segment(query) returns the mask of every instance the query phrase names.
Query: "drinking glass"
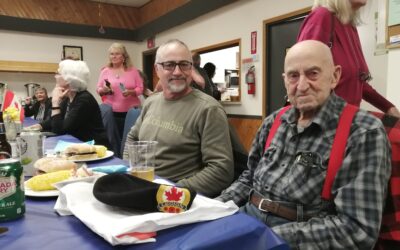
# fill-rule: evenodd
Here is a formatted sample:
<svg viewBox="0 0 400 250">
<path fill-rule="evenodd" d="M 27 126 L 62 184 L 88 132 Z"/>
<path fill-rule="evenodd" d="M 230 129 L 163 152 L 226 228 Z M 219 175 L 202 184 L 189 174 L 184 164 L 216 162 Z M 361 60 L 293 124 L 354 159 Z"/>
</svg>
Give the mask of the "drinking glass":
<svg viewBox="0 0 400 250">
<path fill-rule="evenodd" d="M 157 143 L 156 141 L 135 141 L 128 144 L 128 151 L 130 167 L 129 171 L 132 175 L 149 181 L 153 181 L 154 179 L 155 155 Z"/>
</svg>

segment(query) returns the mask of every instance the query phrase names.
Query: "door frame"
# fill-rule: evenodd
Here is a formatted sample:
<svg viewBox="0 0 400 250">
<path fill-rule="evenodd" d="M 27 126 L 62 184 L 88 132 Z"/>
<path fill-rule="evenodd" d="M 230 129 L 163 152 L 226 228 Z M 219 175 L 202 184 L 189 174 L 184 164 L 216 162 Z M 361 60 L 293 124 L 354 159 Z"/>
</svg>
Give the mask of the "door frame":
<svg viewBox="0 0 400 250">
<path fill-rule="evenodd" d="M 272 18 L 263 21 L 263 78 L 262 101 L 262 114 L 263 120 L 266 116 L 266 107 L 267 99 L 266 101 L 267 95 L 267 89 L 268 83 L 267 78 L 268 80 L 268 74 L 267 70 L 268 66 L 267 55 L 269 53 L 267 44 L 269 33 L 268 35 L 269 26 L 274 25 L 280 23 L 282 23 L 300 16 L 307 14 L 311 11 L 311 7 L 308 7 L 301 9 L 291 12 Z"/>
<path fill-rule="evenodd" d="M 239 95 L 238 100 L 234 101 L 236 102 L 240 102 L 241 100 L 241 50 L 241 39 L 239 38 L 237 39 L 231 40 L 208 46 L 196 49 L 193 49 L 192 52 L 196 52 L 200 54 L 200 55 L 204 53 L 212 52 L 229 48 L 236 46 L 240 47 L 239 48 L 238 56 L 237 60 L 238 64 L 238 69 Z"/>
<path fill-rule="evenodd" d="M 143 73 L 147 76 L 148 80 L 148 84 L 147 88 L 148 88 L 153 91 L 155 86 L 156 86 L 157 82 L 155 83 L 154 79 L 153 78 L 155 69 L 154 68 L 155 58 L 158 47 L 157 48 L 153 48 L 142 52 L 142 69 Z"/>
</svg>

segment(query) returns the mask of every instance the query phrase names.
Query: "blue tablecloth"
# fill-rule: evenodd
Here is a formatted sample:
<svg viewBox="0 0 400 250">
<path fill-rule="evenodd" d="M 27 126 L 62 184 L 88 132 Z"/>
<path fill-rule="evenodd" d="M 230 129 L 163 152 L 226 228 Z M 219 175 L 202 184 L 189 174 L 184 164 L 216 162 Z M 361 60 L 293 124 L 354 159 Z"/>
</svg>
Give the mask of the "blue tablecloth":
<svg viewBox="0 0 400 250">
<path fill-rule="evenodd" d="M 74 216 L 59 216 L 53 209 L 57 198 L 40 198 L 26 197 L 26 212 L 23 218 L 12 221 L 0 223 L 0 226 L 5 226 L 10 229 L 7 233 L 0 235 L 0 248 L 16 250 L 27 249 L 55 249 L 59 250 L 68 249 L 84 250 L 89 249 L 136 249 L 140 250 L 155 249 L 216 249 L 220 250 L 249 249 L 264 249 L 285 250 L 290 248 L 264 224 L 256 219 L 240 212 L 233 215 L 212 221 L 190 224 L 167 229 L 157 232 L 156 242 L 124 246 L 113 247 L 99 236 L 86 227 L 83 223 Z M 80 142 L 73 137 L 68 135 L 46 138 L 45 148 L 53 148 L 60 139 L 69 141 Z M 115 157 L 103 160 L 91 162 L 88 167 L 127 163 Z"/>
<path fill-rule="evenodd" d="M 7 250 L 38 249 L 50 250 L 74 249 L 78 250 L 93 249 L 114 249 L 111 245 L 89 229 L 74 216 L 58 216 L 53 209 L 55 202 L 55 198 L 51 199 L 47 198 L 27 198 L 26 203 L 27 210 L 25 216 L 21 219 L 10 222 L 0 223 L 0 225 L 9 227 L 9 232 L 0 236 L 0 243 L 1 249 Z M 114 248 L 116 249 L 169 249 L 231 249 L 288 249 L 288 247 L 269 229 L 262 223 L 257 220 L 242 213 L 237 214 L 212 221 L 180 226 L 164 230 L 157 232 L 156 242 L 125 246 L 120 246 Z"/>
<path fill-rule="evenodd" d="M 33 117 L 25 117 L 23 124 L 24 127 L 30 126 L 38 123 L 38 121 L 34 120 Z"/>
</svg>

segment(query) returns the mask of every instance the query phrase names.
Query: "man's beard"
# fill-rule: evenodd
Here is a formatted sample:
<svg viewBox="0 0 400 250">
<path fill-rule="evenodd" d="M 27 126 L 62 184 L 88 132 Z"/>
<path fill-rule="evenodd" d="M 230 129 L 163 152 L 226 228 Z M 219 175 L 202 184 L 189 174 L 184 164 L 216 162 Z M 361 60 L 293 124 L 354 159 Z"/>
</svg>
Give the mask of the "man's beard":
<svg viewBox="0 0 400 250">
<path fill-rule="evenodd" d="M 187 84 L 186 83 L 184 84 L 174 84 L 171 80 L 169 83 L 168 81 L 168 86 L 169 90 L 173 93 L 179 93 L 183 91 L 183 90 L 187 88 Z"/>
</svg>

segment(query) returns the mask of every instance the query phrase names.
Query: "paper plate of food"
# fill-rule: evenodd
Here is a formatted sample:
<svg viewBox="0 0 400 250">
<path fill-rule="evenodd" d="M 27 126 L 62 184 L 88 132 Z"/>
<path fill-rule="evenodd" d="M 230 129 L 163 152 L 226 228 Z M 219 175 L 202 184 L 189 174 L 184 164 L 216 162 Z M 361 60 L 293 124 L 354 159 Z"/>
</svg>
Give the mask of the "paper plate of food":
<svg viewBox="0 0 400 250">
<path fill-rule="evenodd" d="M 25 181 L 25 196 L 34 197 L 57 197 L 59 195 L 59 191 L 57 190 L 51 190 L 35 191 L 31 189 L 27 186 L 26 182 Z"/>
<path fill-rule="evenodd" d="M 85 166 L 77 168 L 77 164 L 73 161 L 58 157 L 45 157 L 38 160 L 33 164 L 36 170 L 36 175 L 24 182 L 25 194 L 26 196 L 37 197 L 55 197 L 59 195 L 59 191 L 53 186 L 58 183 L 76 181 L 80 181 L 86 178 L 92 178 L 96 174 Z"/>
<path fill-rule="evenodd" d="M 61 153 L 65 155 L 66 159 L 71 160 L 75 162 L 87 162 L 101 160 L 112 157 L 114 154 L 112 151 L 108 150 L 105 146 L 99 145 L 91 145 L 84 143 L 81 143 L 77 144 L 73 144 L 65 148 L 65 150 Z"/>
</svg>

